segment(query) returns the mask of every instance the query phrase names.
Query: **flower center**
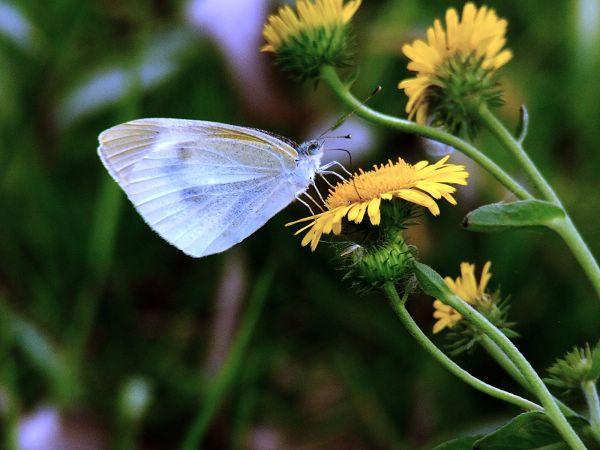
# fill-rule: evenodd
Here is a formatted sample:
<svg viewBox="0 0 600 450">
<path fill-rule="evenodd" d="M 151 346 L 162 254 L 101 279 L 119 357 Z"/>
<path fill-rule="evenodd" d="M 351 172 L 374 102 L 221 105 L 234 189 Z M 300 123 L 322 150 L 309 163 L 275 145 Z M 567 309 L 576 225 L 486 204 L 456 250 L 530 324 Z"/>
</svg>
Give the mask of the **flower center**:
<svg viewBox="0 0 600 450">
<path fill-rule="evenodd" d="M 350 204 L 368 201 L 379 197 L 383 194 L 390 193 L 413 186 L 415 171 L 414 167 L 402 161 L 394 164 L 390 161 L 385 165 L 379 167 L 375 166 L 373 171 L 363 172 L 362 170 L 350 180 L 336 185 L 334 189 L 330 191 L 326 201 L 327 208 L 331 210 L 340 206 L 346 206 Z"/>
</svg>

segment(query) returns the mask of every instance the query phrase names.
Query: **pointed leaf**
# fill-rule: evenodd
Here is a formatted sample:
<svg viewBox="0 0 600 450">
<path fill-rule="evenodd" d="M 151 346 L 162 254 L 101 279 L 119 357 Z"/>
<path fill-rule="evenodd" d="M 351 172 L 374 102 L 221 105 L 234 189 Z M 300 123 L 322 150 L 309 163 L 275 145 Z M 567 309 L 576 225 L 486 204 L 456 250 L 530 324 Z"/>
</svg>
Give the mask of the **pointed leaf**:
<svg viewBox="0 0 600 450">
<path fill-rule="evenodd" d="M 551 445 L 553 450 L 569 448 L 557 431 L 555 427 L 549 422 L 544 413 L 538 412 L 528 412 L 517 416 L 499 429 L 475 442 L 472 448 L 477 449 L 510 450 L 525 450 L 540 449 Z M 569 421 L 579 436 L 583 438 L 588 434 L 589 425 L 587 421 L 580 417 L 568 417 Z"/>
<path fill-rule="evenodd" d="M 593 351 L 592 356 L 592 365 L 589 374 L 589 379 L 600 379 L 600 340 L 596 345 Z"/>
<path fill-rule="evenodd" d="M 422 263 L 416 262 L 415 265 L 415 274 L 420 286 L 425 293 L 435 298 L 445 298 L 450 293 L 448 287 L 440 275 L 432 268 Z"/>
<path fill-rule="evenodd" d="M 498 203 L 485 205 L 467 214 L 463 221 L 462 225 L 470 231 L 487 232 L 503 231 L 516 228 L 545 226 L 550 228 L 557 222 L 561 220 L 565 217 L 564 211 L 559 207 L 549 202 L 538 200 L 525 200 L 511 203 Z"/>
<path fill-rule="evenodd" d="M 481 435 L 478 436 L 468 436 L 455 439 L 446 442 L 437 446 L 432 450 L 472 450 L 474 443 L 482 437 Z"/>
</svg>

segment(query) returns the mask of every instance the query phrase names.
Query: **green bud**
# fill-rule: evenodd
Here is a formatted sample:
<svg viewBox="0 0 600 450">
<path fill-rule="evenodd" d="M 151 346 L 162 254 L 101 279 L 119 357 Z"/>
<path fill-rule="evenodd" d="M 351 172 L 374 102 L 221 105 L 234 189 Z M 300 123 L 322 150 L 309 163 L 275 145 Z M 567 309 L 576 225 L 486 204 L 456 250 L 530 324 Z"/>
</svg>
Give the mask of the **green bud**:
<svg viewBox="0 0 600 450">
<path fill-rule="evenodd" d="M 471 54 L 466 56 L 458 53 L 443 63 L 436 77 L 436 84 L 428 90 L 428 115 L 432 121 L 432 125 L 444 127 L 451 133 L 473 137 L 479 129 L 477 114 L 479 108 L 484 104 L 491 108 L 503 105 L 502 91 L 496 72 L 483 68 L 477 57 Z"/>
<path fill-rule="evenodd" d="M 585 347 L 575 347 L 562 358 L 558 359 L 548 370 L 549 377 L 545 380 L 548 384 L 559 388 L 563 394 L 567 394 L 575 389 L 579 388 L 585 383 L 590 381 L 595 383 L 598 379 L 593 370 L 593 355 L 590 346 L 586 343 Z"/>
</svg>

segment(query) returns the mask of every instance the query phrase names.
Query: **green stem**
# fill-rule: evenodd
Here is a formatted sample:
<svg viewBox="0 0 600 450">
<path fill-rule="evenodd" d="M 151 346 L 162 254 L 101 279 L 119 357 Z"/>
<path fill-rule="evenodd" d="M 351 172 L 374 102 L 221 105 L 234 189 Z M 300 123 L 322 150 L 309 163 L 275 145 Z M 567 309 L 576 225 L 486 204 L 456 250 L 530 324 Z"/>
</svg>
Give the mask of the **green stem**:
<svg viewBox="0 0 600 450">
<path fill-rule="evenodd" d="M 529 178 L 545 199 L 562 207 L 562 203 L 552 188 L 545 179 L 534 163 L 518 141 L 503 125 L 491 111 L 483 104 L 479 110 L 479 116 L 483 123 L 488 129 L 503 145 L 519 163 Z"/>
<path fill-rule="evenodd" d="M 519 370 L 515 365 L 500 348 L 500 347 L 491 340 L 487 335 L 483 335 L 480 340 L 480 344 L 497 363 L 522 387 L 527 391 L 532 392 L 532 388 Z M 555 402 L 556 402 L 564 415 L 568 416 L 577 416 L 578 414 L 558 399 L 554 398 Z"/>
<path fill-rule="evenodd" d="M 552 227 L 563 239 L 578 261 L 591 282 L 600 300 L 600 267 L 569 216 L 560 199 L 533 162 L 518 141 L 486 106 L 482 106 L 479 111 L 480 118 L 486 127 L 513 156 L 519 163 L 530 179 L 546 200 L 550 201 L 562 208 L 566 218 L 555 223 Z"/>
<path fill-rule="evenodd" d="M 553 224 L 551 227 L 564 241 L 580 264 L 591 283 L 599 299 L 600 299 L 600 268 L 596 260 L 575 226 L 569 215 L 565 212 L 565 218 Z"/>
<path fill-rule="evenodd" d="M 588 406 L 592 434 L 599 444 L 600 442 L 600 401 L 594 380 L 593 381 L 585 381 L 581 387 L 583 392 Z"/>
<path fill-rule="evenodd" d="M 408 133 L 415 134 L 446 144 L 463 153 L 479 164 L 520 199 L 533 199 L 532 195 L 520 185 L 507 173 L 475 147 L 461 139 L 440 129 L 417 124 L 417 123 L 381 113 L 370 108 L 351 94 L 346 85 L 343 84 L 334 68 L 330 66 L 326 66 L 321 69 L 321 77 L 328 85 L 340 101 L 346 105 L 359 116 L 371 122 Z"/>
<path fill-rule="evenodd" d="M 233 343 L 227 359 L 208 387 L 200 409 L 183 439 L 180 450 L 195 450 L 200 448 L 205 434 L 226 393 L 231 386 L 240 368 L 247 347 L 252 336 L 265 301 L 268 296 L 268 291 L 272 281 L 274 272 L 270 265 L 263 270 L 256 283 L 245 312 L 243 321 Z"/>
<path fill-rule="evenodd" d="M 582 449 L 586 448 L 561 411 L 547 387 L 528 361 L 510 340 L 510 339 L 491 323 L 481 314 L 470 305 L 461 299 L 449 289 L 437 272 L 422 263 L 415 263 L 415 271 L 421 285 L 427 293 L 432 294 L 431 283 L 435 281 L 435 296 L 447 305 L 451 306 L 495 343 L 516 366 L 531 387 L 532 391 L 540 401 L 549 420 L 553 423 L 557 430 L 569 445 L 574 449 Z"/>
<path fill-rule="evenodd" d="M 449 371 L 463 381 L 472 387 L 482 392 L 491 396 L 515 405 L 527 411 L 543 411 L 543 408 L 535 403 L 511 393 L 497 388 L 486 383 L 475 377 L 455 363 L 449 357 L 433 344 L 412 318 L 405 307 L 405 300 L 401 299 L 393 283 L 387 282 L 384 286 L 384 290 L 388 297 L 393 308 L 400 320 L 406 328 L 409 333 L 416 339 L 418 343 Z"/>
<path fill-rule="evenodd" d="M 479 342 L 486 351 L 517 383 L 527 391 L 531 391 L 531 387 L 520 371 L 510 359 L 491 338 L 486 335 L 483 335 Z"/>
</svg>

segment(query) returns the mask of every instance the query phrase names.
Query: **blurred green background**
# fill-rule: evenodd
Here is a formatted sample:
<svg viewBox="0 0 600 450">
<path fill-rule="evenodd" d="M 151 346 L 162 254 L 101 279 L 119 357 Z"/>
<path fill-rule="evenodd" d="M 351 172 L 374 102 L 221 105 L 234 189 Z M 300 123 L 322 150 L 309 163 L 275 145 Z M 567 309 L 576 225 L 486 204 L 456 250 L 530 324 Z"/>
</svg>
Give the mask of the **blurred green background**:
<svg viewBox="0 0 600 450">
<path fill-rule="evenodd" d="M 0 408 L 3 448 L 17 440 L 22 449 L 176 448 L 200 440 L 207 449 L 350 449 L 429 448 L 447 438 L 494 427 L 518 412 L 512 407 L 474 391 L 442 369 L 407 335 L 380 293 L 359 294 L 343 279 L 331 247 L 323 244 L 312 254 L 284 224 L 307 214 L 301 205 L 294 203 L 247 240 L 224 254 L 193 260 L 167 244 L 147 227 L 99 162 L 96 152 L 97 135 L 111 125 L 140 117 L 170 117 L 202 119 L 263 128 L 302 142 L 330 125 L 342 111 L 325 87 L 293 84 L 276 70 L 269 55 L 259 54 L 261 24 L 277 3 L 260 0 L 121 0 L 0 1 Z M 525 147 L 559 192 L 595 255 L 600 255 L 598 172 L 600 165 L 600 2 L 596 0 L 520 1 L 489 2 L 509 23 L 508 45 L 516 56 L 502 71 L 507 102 L 500 115 L 514 128 L 521 103 L 527 104 L 532 122 Z M 518 346 L 541 372 L 573 345 L 598 340 L 600 305 L 576 262 L 558 237 L 543 231 L 483 235 L 466 233 L 459 225 L 464 214 L 482 204 L 511 198 L 500 186 L 457 153 L 450 161 L 467 163 L 472 174 L 470 186 L 458 189 L 459 206 L 443 205 L 440 218 L 423 215 L 410 235 L 423 260 L 444 275 L 458 276 L 460 261 L 492 262 L 492 283 L 512 298 L 511 318 L 519 323 Z M 370 102 L 375 109 L 402 116 L 406 98 L 395 86 L 407 75 L 401 44 L 425 34 L 425 28 L 449 6 L 463 7 L 461 2 L 392 0 L 364 3 L 354 19 L 360 75 L 353 91 L 362 98 L 380 83 L 385 91 Z M 344 146 L 354 151 L 354 165 L 366 167 L 401 155 L 410 162 L 436 158 L 427 142 L 351 119 L 345 129 L 358 137 Z M 467 369 L 493 384 L 521 392 L 481 351 L 458 358 Z M 408 304 L 419 324 L 429 332 L 433 323 L 431 298 L 414 297 Z M 495 159 L 506 161 L 495 142 L 483 134 L 476 143 Z M 333 155 L 347 165 L 343 152 Z"/>
</svg>

